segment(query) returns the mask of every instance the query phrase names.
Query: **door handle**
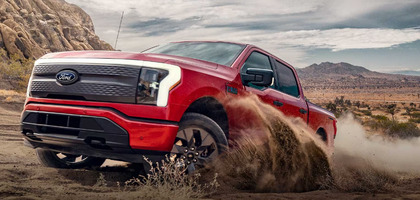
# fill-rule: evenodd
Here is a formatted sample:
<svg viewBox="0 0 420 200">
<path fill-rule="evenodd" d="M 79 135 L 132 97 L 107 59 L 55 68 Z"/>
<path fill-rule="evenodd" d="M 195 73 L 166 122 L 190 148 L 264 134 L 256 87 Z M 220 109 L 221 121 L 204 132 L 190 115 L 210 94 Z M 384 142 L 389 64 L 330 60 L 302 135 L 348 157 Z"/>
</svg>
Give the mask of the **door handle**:
<svg viewBox="0 0 420 200">
<path fill-rule="evenodd" d="M 280 107 L 283 106 L 283 103 L 279 101 L 274 101 L 273 104 Z"/>
<path fill-rule="evenodd" d="M 302 108 L 300 108 L 299 111 L 301 114 L 306 114 L 308 111 Z"/>
</svg>

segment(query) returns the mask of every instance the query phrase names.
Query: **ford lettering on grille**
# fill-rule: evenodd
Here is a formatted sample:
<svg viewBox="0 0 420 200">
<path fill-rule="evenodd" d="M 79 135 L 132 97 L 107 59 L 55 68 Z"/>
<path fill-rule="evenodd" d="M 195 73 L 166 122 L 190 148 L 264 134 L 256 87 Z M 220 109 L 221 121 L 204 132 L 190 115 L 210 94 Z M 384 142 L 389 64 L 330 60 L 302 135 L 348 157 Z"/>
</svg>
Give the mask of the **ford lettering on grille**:
<svg viewBox="0 0 420 200">
<path fill-rule="evenodd" d="M 59 72 L 56 75 L 56 79 L 59 83 L 63 85 L 67 85 L 75 83 L 78 79 L 78 73 L 72 70 L 64 70 Z"/>
</svg>

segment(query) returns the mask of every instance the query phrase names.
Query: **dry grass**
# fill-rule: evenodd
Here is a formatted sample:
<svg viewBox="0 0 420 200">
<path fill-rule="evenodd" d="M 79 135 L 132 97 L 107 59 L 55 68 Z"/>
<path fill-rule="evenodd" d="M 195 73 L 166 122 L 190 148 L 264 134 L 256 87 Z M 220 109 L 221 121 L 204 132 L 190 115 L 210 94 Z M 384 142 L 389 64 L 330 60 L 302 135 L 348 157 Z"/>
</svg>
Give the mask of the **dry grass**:
<svg viewBox="0 0 420 200">
<path fill-rule="evenodd" d="M 11 85 L 14 90 L 24 92 L 26 88 L 31 75 L 32 69 L 34 64 L 34 60 L 20 57 L 17 55 L 10 55 L 10 59 L 6 59 L 7 55 L 7 52 L 0 48 L 0 60 L 2 61 L 0 64 L 0 72 L 2 80 L 6 81 Z"/>
<path fill-rule="evenodd" d="M 167 159 L 159 163 L 154 164 L 146 158 L 145 159 L 151 167 L 149 172 L 146 177 L 141 175 L 137 178 L 134 178 L 125 182 L 125 186 L 124 190 L 135 191 L 136 197 L 142 199 L 171 200 L 180 200 L 197 199 L 205 197 L 215 192 L 219 185 L 217 181 L 217 175 L 216 173 L 212 180 L 204 184 L 200 183 L 200 173 L 195 173 L 190 175 L 186 174 L 186 168 L 179 166 L 178 161 Z"/>
<path fill-rule="evenodd" d="M 8 90 L 0 89 L 0 96 L 6 96 L 8 97 L 17 96 L 21 97 L 19 96 L 25 96 L 25 94 L 21 92 L 19 92 L 12 90 Z"/>
<path fill-rule="evenodd" d="M 106 187 L 107 185 L 107 183 L 105 177 L 103 173 L 100 173 L 98 178 L 97 179 L 96 183 L 95 183 L 94 187 Z"/>
<path fill-rule="evenodd" d="M 17 92 L 13 90 L 8 90 L 0 89 L 0 101 L 8 103 L 22 103 L 24 102 L 26 97 L 25 94 L 26 93 L 18 92 Z"/>
</svg>

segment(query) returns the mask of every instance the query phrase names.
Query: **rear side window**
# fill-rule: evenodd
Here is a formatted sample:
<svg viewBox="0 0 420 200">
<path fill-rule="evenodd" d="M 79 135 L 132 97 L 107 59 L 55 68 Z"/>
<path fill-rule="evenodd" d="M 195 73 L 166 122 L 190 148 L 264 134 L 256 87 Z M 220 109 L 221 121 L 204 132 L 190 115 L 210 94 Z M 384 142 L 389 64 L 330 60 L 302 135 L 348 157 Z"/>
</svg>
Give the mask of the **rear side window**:
<svg viewBox="0 0 420 200">
<path fill-rule="evenodd" d="M 299 97 L 299 92 L 298 88 L 297 81 L 293 72 L 293 70 L 288 67 L 277 61 L 276 62 L 276 66 L 279 79 L 278 81 L 279 83 L 279 88 L 278 90 L 282 92 L 290 95 L 295 97 Z"/>
</svg>

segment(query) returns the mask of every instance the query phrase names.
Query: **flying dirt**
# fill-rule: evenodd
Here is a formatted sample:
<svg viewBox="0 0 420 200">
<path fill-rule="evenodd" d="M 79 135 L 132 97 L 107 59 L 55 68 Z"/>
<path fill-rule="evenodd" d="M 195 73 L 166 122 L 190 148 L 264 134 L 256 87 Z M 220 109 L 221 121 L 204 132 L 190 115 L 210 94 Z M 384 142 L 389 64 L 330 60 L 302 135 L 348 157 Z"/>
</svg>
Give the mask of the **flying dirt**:
<svg viewBox="0 0 420 200">
<path fill-rule="evenodd" d="M 249 190 L 259 192 L 301 192 L 319 189 L 326 183 L 331 176 L 330 166 L 328 156 L 327 148 L 323 141 L 315 135 L 309 130 L 305 129 L 306 126 L 303 121 L 288 119 L 279 111 L 273 107 L 260 101 L 257 96 L 250 96 L 228 102 L 227 108 L 234 107 L 233 110 L 240 110 L 243 124 L 239 129 L 231 133 L 232 137 L 238 136 L 231 150 L 212 165 L 221 175 L 221 179 L 228 185 L 233 185 L 236 189 Z"/>
</svg>

